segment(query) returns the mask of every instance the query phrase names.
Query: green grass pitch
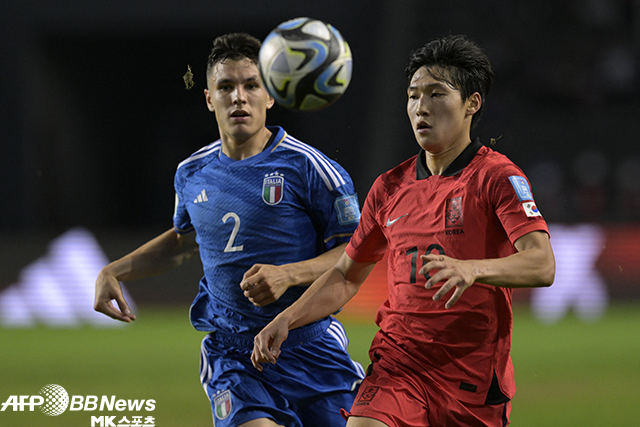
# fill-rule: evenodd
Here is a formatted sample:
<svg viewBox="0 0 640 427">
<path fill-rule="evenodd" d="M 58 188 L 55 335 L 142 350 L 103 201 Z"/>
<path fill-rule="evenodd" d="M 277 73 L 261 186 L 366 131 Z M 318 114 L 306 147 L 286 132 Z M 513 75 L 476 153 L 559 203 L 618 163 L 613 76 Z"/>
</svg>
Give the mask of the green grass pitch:
<svg viewBox="0 0 640 427">
<path fill-rule="evenodd" d="M 90 427 L 92 415 L 152 415 L 158 427 L 188 426 L 193 427 L 211 427 L 212 415 L 198 378 L 199 346 L 203 334 L 193 330 L 188 322 L 186 307 L 142 309 L 138 314 L 138 321 L 120 328 L 98 329 L 83 327 L 72 329 L 0 329 L 0 404 L 11 395 L 36 395 L 45 384 L 60 384 L 71 395 L 115 395 L 117 399 L 155 399 L 156 410 L 149 413 L 68 411 L 58 416 L 48 416 L 38 411 L 13 412 L 11 407 L 0 413 L 0 426 Z M 516 308 L 512 356 L 515 366 L 518 391 L 513 401 L 512 426 L 597 426 L 640 427 L 640 335 L 640 304 L 613 306 L 602 321 L 588 325 L 571 316 L 556 325 L 543 325 L 535 321 L 525 308 Z M 350 349 L 352 357 L 366 367 L 368 346 L 376 329 L 372 322 L 359 322 L 342 319 L 351 340 Z"/>
</svg>

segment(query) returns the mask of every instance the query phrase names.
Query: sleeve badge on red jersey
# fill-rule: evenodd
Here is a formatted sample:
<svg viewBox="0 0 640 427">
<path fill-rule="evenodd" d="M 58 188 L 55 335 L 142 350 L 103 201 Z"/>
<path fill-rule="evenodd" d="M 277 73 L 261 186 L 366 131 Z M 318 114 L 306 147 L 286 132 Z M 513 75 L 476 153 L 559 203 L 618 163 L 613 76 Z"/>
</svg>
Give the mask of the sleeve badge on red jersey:
<svg viewBox="0 0 640 427">
<path fill-rule="evenodd" d="M 533 217 L 542 216 L 535 203 L 533 202 L 526 202 L 522 204 L 522 205 L 527 217 Z"/>
<path fill-rule="evenodd" d="M 509 179 L 518 197 L 519 201 L 523 201 L 527 200 L 532 201 L 533 199 L 532 193 L 527 180 L 523 176 L 509 176 Z"/>
</svg>

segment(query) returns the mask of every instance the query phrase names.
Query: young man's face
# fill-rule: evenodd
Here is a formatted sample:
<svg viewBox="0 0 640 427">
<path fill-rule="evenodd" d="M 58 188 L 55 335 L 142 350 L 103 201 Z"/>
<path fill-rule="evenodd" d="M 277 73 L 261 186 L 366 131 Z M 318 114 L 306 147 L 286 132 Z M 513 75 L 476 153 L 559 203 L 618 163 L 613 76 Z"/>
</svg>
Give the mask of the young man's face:
<svg viewBox="0 0 640 427">
<path fill-rule="evenodd" d="M 215 113 L 221 138 L 228 138 L 239 142 L 243 142 L 263 129 L 266 123 L 266 111 L 273 106 L 274 100 L 270 97 L 261 80 L 259 70 L 256 64 L 246 58 L 241 60 L 226 60 L 215 65 L 208 79 L 205 94 L 207 105 L 210 111 Z"/>
<path fill-rule="evenodd" d="M 452 87 L 445 82 L 435 79 L 428 71 L 426 67 L 422 67 L 416 71 L 411 80 L 408 89 L 408 95 L 407 110 L 417 142 L 424 149 L 432 153 L 438 153 L 459 144 L 465 144 L 469 142 L 471 121 L 473 114 L 479 109 L 480 97 L 477 93 L 463 102 L 460 91 Z"/>
</svg>

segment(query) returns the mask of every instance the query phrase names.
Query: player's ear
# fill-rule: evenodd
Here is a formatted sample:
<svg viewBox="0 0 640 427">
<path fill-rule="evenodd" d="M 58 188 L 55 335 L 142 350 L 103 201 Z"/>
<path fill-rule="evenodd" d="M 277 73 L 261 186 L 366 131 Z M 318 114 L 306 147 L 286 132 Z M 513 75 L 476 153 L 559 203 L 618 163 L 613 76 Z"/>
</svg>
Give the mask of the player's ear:
<svg viewBox="0 0 640 427">
<path fill-rule="evenodd" d="M 210 112 L 215 112 L 215 110 L 210 96 L 209 92 L 207 88 L 205 88 L 204 90 L 205 100 L 206 98 L 207 108 L 208 108 Z"/>
<path fill-rule="evenodd" d="M 270 95 L 267 104 L 267 109 L 271 109 L 275 102 L 275 101 L 273 97 L 271 96 Z"/>
<path fill-rule="evenodd" d="M 469 115 L 473 115 L 479 110 L 482 105 L 482 99 L 481 95 L 477 92 L 474 92 L 467 100 L 467 112 Z"/>
</svg>

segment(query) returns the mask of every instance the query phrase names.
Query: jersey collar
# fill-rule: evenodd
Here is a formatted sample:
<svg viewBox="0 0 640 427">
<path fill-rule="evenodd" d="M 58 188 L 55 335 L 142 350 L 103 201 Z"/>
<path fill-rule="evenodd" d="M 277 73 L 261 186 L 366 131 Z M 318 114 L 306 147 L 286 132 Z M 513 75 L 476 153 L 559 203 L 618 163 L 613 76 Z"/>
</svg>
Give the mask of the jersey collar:
<svg viewBox="0 0 640 427">
<path fill-rule="evenodd" d="M 446 169 L 442 175 L 445 176 L 454 176 L 463 170 L 473 159 L 482 146 L 480 140 L 477 136 L 465 149 Z M 425 179 L 431 176 L 431 173 L 426 165 L 426 155 L 425 150 L 421 150 L 417 157 L 416 176 L 417 180 Z"/>
<path fill-rule="evenodd" d="M 266 126 L 272 133 L 262 152 L 248 158 L 239 161 L 230 158 L 223 153 L 221 148 L 218 154 L 221 163 L 227 165 L 248 165 L 259 161 L 275 150 L 280 143 L 287 135 L 286 131 L 282 128 L 278 126 Z"/>
<path fill-rule="evenodd" d="M 285 138 L 287 135 L 286 131 L 282 127 L 278 126 L 266 126 L 272 133 L 271 139 L 268 143 L 264 150 L 271 152 L 275 150 L 278 146 Z"/>
</svg>

